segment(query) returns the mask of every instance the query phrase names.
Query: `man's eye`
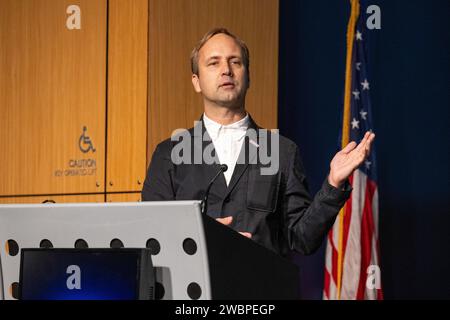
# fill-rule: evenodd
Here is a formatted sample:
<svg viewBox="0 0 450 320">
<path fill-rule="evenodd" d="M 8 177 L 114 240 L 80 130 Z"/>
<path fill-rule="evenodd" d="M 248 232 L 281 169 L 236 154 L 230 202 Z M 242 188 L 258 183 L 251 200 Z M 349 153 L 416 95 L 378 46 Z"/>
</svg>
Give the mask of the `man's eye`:
<svg viewBox="0 0 450 320">
<path fill-rule="evenodd" d="M 213 62 L 208 63 L 208 66 L 213 66 L 218 64 L 218 62 L 217 61 L 213 61 Z"/>
<path fill-rule="evenodd" d="M 241 61 L 232 61 L 233 64 L 237 65 L 241 65 Z"/>
</svg>

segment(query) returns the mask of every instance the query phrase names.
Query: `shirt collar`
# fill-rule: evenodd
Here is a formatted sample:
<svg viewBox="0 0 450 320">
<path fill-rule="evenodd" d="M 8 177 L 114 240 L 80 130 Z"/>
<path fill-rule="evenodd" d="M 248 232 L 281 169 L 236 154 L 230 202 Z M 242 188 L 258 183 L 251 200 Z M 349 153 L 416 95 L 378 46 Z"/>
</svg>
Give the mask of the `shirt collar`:
<svg viewBox="0 0 450 320">
<path fill-rule="evenodd" d="M 246 115 L 243 119 L 228 125 L 222 125 L 207 117 L 205 113 L 203 115 L 203 119 L 205 127 L 208 132 L 208 133 L 212 139 L 215 139 L 218 135 L 223 129 L 235 129 L 239 131 L 245 132 L 248 128 L 249 124 L 249 116 L 247 112 Z"/>
</svg>

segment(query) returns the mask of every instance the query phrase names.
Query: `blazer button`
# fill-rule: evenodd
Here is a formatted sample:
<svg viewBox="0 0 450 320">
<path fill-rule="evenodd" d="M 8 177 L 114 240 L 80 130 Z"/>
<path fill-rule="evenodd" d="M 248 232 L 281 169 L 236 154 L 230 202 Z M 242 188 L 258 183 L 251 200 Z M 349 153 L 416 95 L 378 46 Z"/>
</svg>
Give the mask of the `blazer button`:
<svg viewBox="0 0 450 320">
<path fill-rule="evenodd" d="M 227 196 L 224 200 L 225 203 L 229 203 L 230 202 L 230 198 L 228 197 Z"/>
</svg>

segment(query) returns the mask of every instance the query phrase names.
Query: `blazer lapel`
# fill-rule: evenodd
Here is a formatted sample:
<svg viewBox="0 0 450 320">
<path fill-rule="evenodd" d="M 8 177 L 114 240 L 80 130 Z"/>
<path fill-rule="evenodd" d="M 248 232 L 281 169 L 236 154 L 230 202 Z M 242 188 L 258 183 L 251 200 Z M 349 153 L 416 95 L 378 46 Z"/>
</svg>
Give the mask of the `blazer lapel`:
<svg viewBox="0 0 450 320">
<path fill-rule="evenodd" d="M 226 197 L 230 194 L 245 172 L 251 163 L 256 163 L 257 158 L 258 148 L 259 147 L 257 143 L 258 139 L 258 127 L 250 116 L 248 129 L 256 130 L 256 135 L 257 141 L 254 141 L 252 136 L 248 134 L 248 130 L 245 139 L 242 145 L 239 157 L 237 162 L 225 196 Z"/>
<path fill-rule="evenodd" d="M 193 171 L 198 175 L 197 181 L 205 181 L 206 183 L 204 187 L 206 191 L 207 186 L 220 169 L 220 163 L 212 141 L 204 125 L 203 117 L 199 120 L 194 127 L 193 135 L 192 148 L 193 152 L 192 157 L 192 163 L 195 164 L 195 153 L 202 163 L 195 165 L 196 170 Z M 227 188 L 225 178 L 223 172 L 212 185 L 210 193 L 213 192 L 220 196 L 225 195 Z M 213 155 L 214 164 L 206 164 L 203 157 L 206 148 L 208 149 L 207 153 Z"/>
</svg>

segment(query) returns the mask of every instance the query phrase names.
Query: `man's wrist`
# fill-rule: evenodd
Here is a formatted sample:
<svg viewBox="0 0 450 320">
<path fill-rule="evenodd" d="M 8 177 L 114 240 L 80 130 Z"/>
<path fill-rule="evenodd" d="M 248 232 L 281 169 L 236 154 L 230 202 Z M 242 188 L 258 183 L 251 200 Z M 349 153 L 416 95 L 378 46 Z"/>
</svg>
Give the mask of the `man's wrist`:
<svg viewBox="0 0 450 320">
<path fill-rule="evenodd" d="M 344 181 L 336 181 L 336 180 L 332 178 L 331 174 L 329 174 L 328 177 L 328 183 L 332 186 L 338 189 L 342 189 L 342 187 L 344 183 Z"/>
</svg>

